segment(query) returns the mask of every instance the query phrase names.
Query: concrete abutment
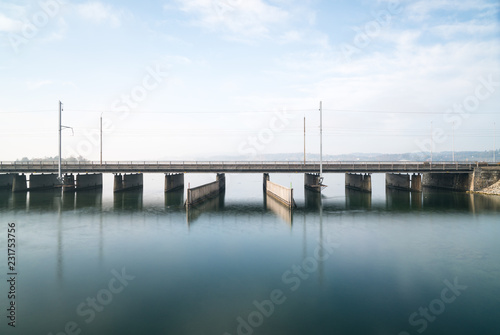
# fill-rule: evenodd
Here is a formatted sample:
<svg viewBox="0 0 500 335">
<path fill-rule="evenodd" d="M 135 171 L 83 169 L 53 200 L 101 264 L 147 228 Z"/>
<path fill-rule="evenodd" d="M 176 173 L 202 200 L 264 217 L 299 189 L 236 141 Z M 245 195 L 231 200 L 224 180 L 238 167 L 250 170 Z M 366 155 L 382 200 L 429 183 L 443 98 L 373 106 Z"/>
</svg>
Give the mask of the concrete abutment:
<svg viewBox="0 0 500 335">
<path fill-rule="evenodd" d="M 349 189 L 365 192 L 370 193 L 372 192 L 371 175 L 369 174 L 356 174 L 346 173 L 345 176 L 345 187 Z"/>
<path fill-rule="evenodd" d="M 183 189 L 184 187 L 184 174 L 165 174 L 165 192 L 172 192 Z"/>
<path fill-rule="evenodd" d="M 60 185 L 57 174 L 32 174 L 30 175 L 29 186 L 29 190 L 31 191 L 44 190 L 53 189 Z"/>
<path fill-rule="evenodd" d="M 138 173 L 134 174 L 114 174 L 114 186 L 113 188 L 114 192 L 120 192 L 130 190 L 139 189 L 143 189 L 143 173 Z"/>
<path fill-rule="evenodd" d="M 10 190 L 12 189 L 14 177 L 17 174 L 13 174 L 9 173 L 10 174 L 0 174 L 0 190 L 5 189 Z"/>
<path fill-rule="evenodd" d="M 411 175 L 407 174 L 400 174 L 386 173 L 386 187 L 389 188 L 400 190 L 417 192 L 421 192 L 422 188 L 421 175 L 419 174 L 415 174 Z"/>
<path fill-rule="evenodd" d="M 304 187 L 310 191 L 321 192 L 322 187 L 319 174 L 305 173 L 304 176 Z"/>
<path fill-rule="evenodd" d="M 296 207 L 296 205 L 293 196 L 293 188 L 287 188 L 278 184 L 274 183 L 269 180 L 269 174 L 265 173 L 264 176 L 264 187 L 265 193 L 287 207 L 292 208 Z"/>
<path fill-rule="evenodd" d="M 216 177 L 216 181 L 208 184 L 193 188 L 188 188 L 187 193 L 185 205 L 186 208 L 199 204 L 209 199 L 216 197 L 221 193 L 225 191 L 225 173 L 218 173 Z"/>
</svg>

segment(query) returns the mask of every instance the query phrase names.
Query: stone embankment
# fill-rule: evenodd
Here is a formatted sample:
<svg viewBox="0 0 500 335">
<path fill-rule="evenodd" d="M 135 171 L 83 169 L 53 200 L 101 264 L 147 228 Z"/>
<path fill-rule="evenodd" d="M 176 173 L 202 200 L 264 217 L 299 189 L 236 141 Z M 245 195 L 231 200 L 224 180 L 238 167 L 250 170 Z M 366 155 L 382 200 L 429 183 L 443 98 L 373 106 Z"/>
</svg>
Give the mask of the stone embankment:
<svg viewBox="0 0 500 335">
<path fill-rule="evenodd" d="M 492 195 L 496 195 L 500 196 L 500 181 L 499 181 L 494 184 L 490 186 L 479 191 L 476 191 L 475 193 Z"/>
</svg>

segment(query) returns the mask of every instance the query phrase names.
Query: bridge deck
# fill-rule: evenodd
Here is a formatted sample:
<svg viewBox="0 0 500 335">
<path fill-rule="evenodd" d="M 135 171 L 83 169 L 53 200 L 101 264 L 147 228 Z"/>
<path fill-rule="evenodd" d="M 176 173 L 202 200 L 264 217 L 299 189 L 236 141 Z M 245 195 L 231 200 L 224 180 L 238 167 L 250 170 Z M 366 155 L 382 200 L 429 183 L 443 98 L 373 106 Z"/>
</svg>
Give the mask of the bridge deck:
<svg viewBox="0 0 500 335">
<path fill-rule="evenodd" d="M 202 162 L 174 161 L 169 162 L 133 161 L 117 161 L 113 162 L 67 162 L 62 162 L 62 173 L 130 173 L 134 172 L 149 173 L 280 173 L 318 173 L 320 168 L 319 162 L 288 162 L 284 161 L 268 162 L 212 162 L 206 161 Z M 485 167 L 490 166 L 494 164 L 471 162 L 437 162 L 433 163 L 425 162 L 345 162 L 329 161 L 323 163 L 323 173 L 383 173 L 387 172 L 402 173 L 441 173 L 445 172 L 462 173 L 470 173 L 476 167 Z M 0 162 L 0 173 L 56 173 L 58 169 L 58 162 Z"/>
</svg>

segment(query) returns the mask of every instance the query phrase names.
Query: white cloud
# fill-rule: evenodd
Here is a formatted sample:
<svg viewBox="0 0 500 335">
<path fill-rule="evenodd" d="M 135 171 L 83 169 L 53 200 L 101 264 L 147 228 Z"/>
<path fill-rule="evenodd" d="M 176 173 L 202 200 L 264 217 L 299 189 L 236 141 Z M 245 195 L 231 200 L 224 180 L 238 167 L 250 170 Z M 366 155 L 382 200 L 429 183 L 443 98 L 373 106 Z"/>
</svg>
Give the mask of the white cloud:
<svg viewBox="0 0 500 335">
<path fill-rule="evenodd" d="M 53 84 L 54 83 L 50 80 L 40 80 L 38 81 L 30 81 L 26 82 L 26 85 L 29 90 L 35 90 L 41 88 L 41 87 Z"/>
<path fill-rule="evenodd" d="M 290 13 L 283 9 L 266 3 L 262 0 L 177 0 L 182 11 L 193 14 L 197 16 L 196 24 L 212 30 L 220 30 L 224 32 L 245 37 L 263 37 L 268 36 L 273 26 L 285 23 L 290 17 Z"/>
<path fill-rule="evenodd" d="M 22 26 L 22 22 L 17 20 L 14 20 L 8 17 L 1 13 L 0 14 L 0 32 L 15 32 L 21 30 Z"/>
<path fill-rule="evenodd" d="M 429 29 L 434 33 L 441 37 L 448 39 L 457 35 L 469 35 L 488 34 L 496 32 L 500 32 L 498 23 L 483 24 L 474 21 L 468 22 L 454 24 L 445 24 L 436 26 Z"/>
<path fill-rule="evenodd" d="M 109 23 L 113 27 L 120 27 L 124 13 L 121 11 L 116 9 L 109 5 L 105 5 L 100 2 L 88 2 L 77 6 L 77 10 L 80 15 L 84 18 L 90 21 L 101 24 L 102 23 Z"/>
<path fill-rule="evenodd" d="M 452 0 L 435 0 L 431 1 L 425 0 L 420 0 L 413 3 L 409 4 L 406 10 L 412 20 L 419 22 L 427 20 L 431 17 L 432 13 L 438 10 L 468 11 L 472 10 L 476 11 L 491 10 L 499 7 L 498 3 L 494 3 L 483 0 L 464 0 L 460 1 Z"/>
</svg>

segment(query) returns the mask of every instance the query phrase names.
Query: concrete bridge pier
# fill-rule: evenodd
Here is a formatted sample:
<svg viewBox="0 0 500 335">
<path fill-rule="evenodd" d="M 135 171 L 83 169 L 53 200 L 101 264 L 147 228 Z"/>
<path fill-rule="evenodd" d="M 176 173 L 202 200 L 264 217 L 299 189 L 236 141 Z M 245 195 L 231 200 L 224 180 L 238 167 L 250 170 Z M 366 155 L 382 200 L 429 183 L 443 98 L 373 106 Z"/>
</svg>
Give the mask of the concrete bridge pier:
<svg viewBox="0 0 500 335">
<path fill-rule="evenodd" d="M 12 188 L 14 177 L 15 174 L 0 174 L 0 190 L 3 189 L 13 190 L 12 189 Z"/>
<path fill-rule="evenodd" d="M 356 174 L 346 173 L 345 176 L 345 182 L 346 188 L 360 191 L 370 193 L 372 192 L 371 178 L 371 174 Z"/>
<path fill-rule="evenodd" d="M 96 174 L 77 174 L 76 178 L 75 188 L 77 191 L 80 190 L 101 189 L 103 185 L 103 176 L 100 172 Z M 141 176 L 141 185 L 142 187 L 142 173 Z"/>
<path fill-rule="evenodd" d="M 165 174 L 165 192 L 172 192 L 183 189 L 184 187 L 184 174 L 173 174 L 167 173 L 169 174 Z"/>
<path fill-rule="evenodd" d="M 73 174 L 67 174 L 63 176 L 63 192 L 71 192 L 75 191 L 75 179 Z"/>
<path fill-rule="evenodd" d="M 136 174 L 114 174 L 114 192 L 118 192 L 136 189 L 143 189 L 143 174 L 138 173 Z"/>
<path fill-rule="evenodd" d="M 321 189 L 322 185 L 320 185 L 320 175 L 318 174 L 305 173 L 304 176 L 304 187 L 308 190 L 317 192 L 321 192 Z"/>
<path fill-rule="evenodd" d="M 287 188 L 278 184 L 274 183 L 269 180 L 269 174 L 265 173 L 264 176 L 264 187 L 266 194 L 273 198 L 282 204 L 291 209 L 297 206 L 296 205 L 293 196 L 293 188 Z"/>
<path fill-rule="evenodd" d="M 185 205 L 186 208 L 199 204 L 209 199 L 213 198 L 217 196 L 225 191 L 225 173 L 218 173 L 216 177 L 216 181 L 208 184 L 193 188 L 187 188 L 187 195 Z"/>
<path fill-rule="evenodd" d="M 15 174 L 13 180 L 12 191 L 15 192 L 23 192 L 28 191 L 27 184 L 27 179 L 25 174 Z"/>
<path fill-rule="evenodd" d="M 422 185 L 425 187 L 455 191 L 461 192 L 465 192 L 470 191 L 473 186 L 473 182 L 474 178 L 473 173 L 424 173 L 422 181 Z"/>
<path fill-rule="evenodd" d="M 53 189 L 60 185 L 57 174 L 32 174 L 30 175 L 29 186 L 29 190 L 31 191 L 44 190 Z"/>
<path fill-rule="evenodd" d="M 414 174 L 410 176 L 409 174 L 400 174 L 386 173 L 386 187 L 388 188 L 400 190 L 409 191 L 421 192 L 422 190 L 421 176 L 418 174 Z"/>
</svg>

